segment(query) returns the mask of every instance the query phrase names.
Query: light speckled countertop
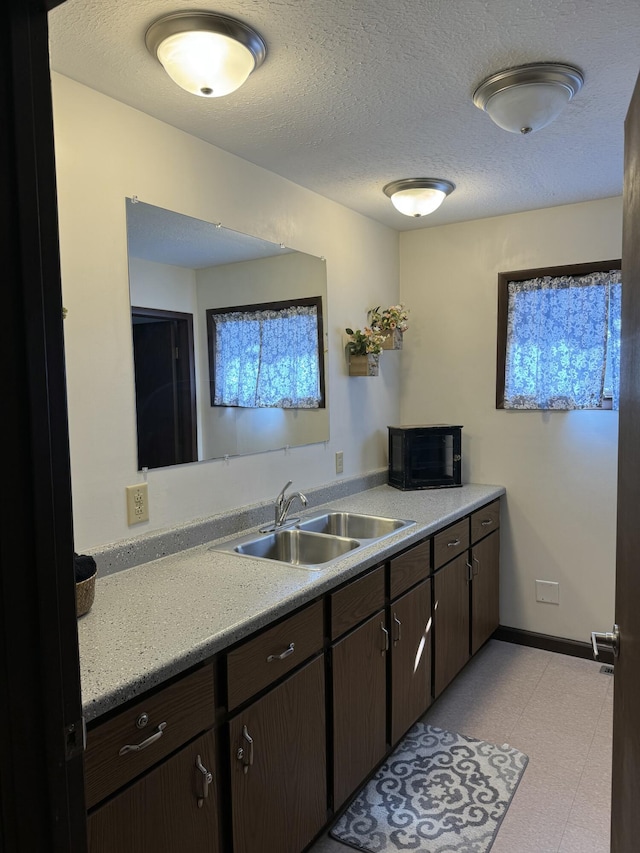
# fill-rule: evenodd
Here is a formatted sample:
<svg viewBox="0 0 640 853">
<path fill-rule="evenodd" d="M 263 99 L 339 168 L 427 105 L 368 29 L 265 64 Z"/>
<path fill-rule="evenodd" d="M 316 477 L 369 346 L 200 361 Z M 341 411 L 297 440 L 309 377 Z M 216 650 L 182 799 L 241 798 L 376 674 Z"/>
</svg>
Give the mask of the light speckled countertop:
<svg viewBox="0 0 640 853">
<path fill-rule="evenodd" d="M 417 521 L 416 525 L 346 556 L 320 572 L 210 550 L 211 542 L 104 577 L 96 581 L 96 597 L 92 610 L 78 621 L 83 709 L 84 717 L 89 721 L 183 671 L 403 549 L 505 493 L 502 486 L 468 484 L 458 488 L 402 492 L 385 485 L 319 506 L 307 507 L 307 514 L 328 508 Z"/>
</svg>

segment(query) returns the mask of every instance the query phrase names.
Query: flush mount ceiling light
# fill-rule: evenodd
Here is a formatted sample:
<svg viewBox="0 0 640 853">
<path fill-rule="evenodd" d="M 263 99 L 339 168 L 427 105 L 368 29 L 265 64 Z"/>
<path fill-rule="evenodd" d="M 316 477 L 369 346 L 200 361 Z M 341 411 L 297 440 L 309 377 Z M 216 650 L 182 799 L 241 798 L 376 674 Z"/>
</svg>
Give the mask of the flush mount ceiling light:
<svg viewBox="0 0 640 853">
<path fill-rule="evenodd" d="M 390 199 L 398 211 L 408 216 L 419 217 L 432 213 L 440 206 L 445 197 L 455 189 L 455 185 L 449 181 L 443 179 L 429 178 L 399 179 L 384 186 L 383 191 Z"/>
<path fill-rule="evenodd" d="M 247 25 L 235 19 L 214 13 L 202 12 L 170 14 L 159 19 L 150 26 L 145 35 L 145 43 L 151 54 L 158 59 L 174 82 L 190 93 L 204 97 L 221 97 L 238 89 L 255 69 L 261 65 L 266 55 L 266 45 L 260 35 Z"/>
<path fill-rule="evenodd" d="M 501 71 L 492 75 L 482 82 L 474 92 L 473 101 L 476 106 L 485 111 L 498 126 L 509 132 L 527 134 L 537 131 L 552 122 L 562 111 L 575 94 L 581 89 L 584 79 L 582 72 L 577 68 L 569 65 L 553 63 L 535 63 Z"/>
</svg>

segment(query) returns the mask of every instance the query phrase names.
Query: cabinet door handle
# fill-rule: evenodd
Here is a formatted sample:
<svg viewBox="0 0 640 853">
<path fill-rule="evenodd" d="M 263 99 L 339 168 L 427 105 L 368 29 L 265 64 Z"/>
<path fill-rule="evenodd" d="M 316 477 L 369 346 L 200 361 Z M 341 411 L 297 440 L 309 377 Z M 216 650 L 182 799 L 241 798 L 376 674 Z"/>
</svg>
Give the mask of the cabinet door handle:
<svg viewBox="0 0 640 853">
<path fill-rule="evenodd" d="M 460 540 L 459 538 L 455 538 L 455 539 L 447 543 L 447 547 L 455 547 L 459 545 L 460 545 Z"/>
<path fill-rule="evenodd" d="M 394 646 L 398 644 L 401 640 L 401 629 L 402 623 L 397 617 L 396 613 L 394 611 L 393 618 L 397 626 L 397 636 L 394 642 Z"/>
<path fill-rule="evenodd" d="M 254 742 L 248 731 L 247 726 L 243 725 L 242 736 L 248 746 L 248 757 L 247 761 L 244 761 L 245 757 L 245 750 L 241 745 L 237 752 L 237 758 L 243 761 L 243 771 L 245 775 L 248 773 L 249 766 L 252 766 L 254 762 Z"/>
<path fill-rule="evenodd" d="M 480 560 L 474 554 L 473 558 L 473 562 L 477 563 L 477 568 L 474 572 L 473 570 L 473 575 L 476 576 L 479 574 L 480 568 Z"/>
<path fill-rule="evenodd" d="M 383 622 L 379 623 L 384 636 L 385 644 L 383 649 L 380 651 L 383 656 L 389 649 L 389 633 L 385 626 Z"/>
<path fill-rule="evenodd" d="M 267 657 L 267 662 L 272 662 L 278 660 L 283 660 L 295 652 L 295 646 L 294 642 L 291 642 L 288 648 L 278 655 L 272 654 Z"/>
<path fill-rule="evenodd" d="M 465 582 L 470 583 L 473 579 L 473 568 L 472 564 L 467 561 L 466 564 L 468 571 L 468 575 Z"/>
<path fill-rule="evenodd" d="M 204 801 L 208 796 L 209 790 L 209 786 L 213 781 L 213 774 L 205 768 L 200 757 L 199 753 L 196 758 L 196 768 L 202 773 L 203 779 L 203 787 L 202 796 L 197 798 L 197 802 L 198 808 L 202 808 Z"/>
<path fill-rule="evenodd" d="M 138 744 L 125 744 L 119 751 L 119 755 L 123 755 L 128 752 L 133 751 L 135 752 L 143 750 L 162 737 L 164 729 L 166 728 L 167 722 L 161 722 L 158 726 L 156 732 Z"/>
<path fill-rule="evenodd" d="M 481 522 L 481 526 L 486 527 L 486 526 L 490 526 L 493 522 L 493 520 L 491 519 L 487 519 L 482 521 Z"/>
</svg>

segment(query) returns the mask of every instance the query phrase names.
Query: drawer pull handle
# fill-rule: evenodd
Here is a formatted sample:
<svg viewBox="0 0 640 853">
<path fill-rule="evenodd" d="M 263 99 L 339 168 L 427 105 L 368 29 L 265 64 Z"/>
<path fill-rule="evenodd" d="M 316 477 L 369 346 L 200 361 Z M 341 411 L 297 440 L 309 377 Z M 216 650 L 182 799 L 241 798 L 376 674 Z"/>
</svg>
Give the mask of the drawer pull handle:
<svg viewBox="0 0 640 853">
<path fill-rule="evenodd" d="M 481 526 L 485 527 L 490 525 L 493 523 L 492 519 L 487 519 L 482 521 L 481 522 Z"/>
<path fill-rule="evenodd" d="M 447 543 L 447 547 L 455 547 L 459 545 L 460 545 L 460 539 L 458 538 L 453 539 L 455 540 L 450 541 Z"/>
<path fill-rule="evenodd" d="M 383 650 L 382 648 L 381 653 L 384 657 L 384 655 L 389 649 L 389 632 L 381 621 L 380 626 L 382 631 L 384 635 L 385 644 Z"/>
<path fill-rule="evenodd" d="M 200 755 L 197 755 L 195 764 L 197 769 L 202 773 L 203 779 L 203 787 L 202 796 L 197 799 L 198 808 L 202 808 L 204 801 L 208 796 L 209 790 L 209 786 L 213 781 L 213 774 L 205 768 L 202 762 Z"/>
<path fill-rule="evenodd" d="M 393 617 L 394 621 L 397 626 L 397 636 L 394 642 L 394 646 L 398 644 L 401 640 L 401 628 L 402 624 L 394 611 Z"/>
<path fill-rule="evenodd" d="M 292 641 L 287 649 L 286 649 L 279 655 L 272 654 L 267 657 L 267 662 L 272 662 L 278 660 L 283 660 L 295 652 L 295 645 Z"/>
<path fill-rule="evenodd" d="M 249 766 L 252 766 L 254 762 L 254 742 L 252 737 L 250 736 L 246 725 L 243 726 L 242 735 L 248 746 L 248 760 L 245 762 L 245 750 L 243 746 L 239 747 L 236 754 L 238 760 L 243 761 L 243 771 L 245 775 L 248 773 Z"/>
<path fill-rule="evenodd" d="M 119 755 L 123 755 L 128 752 L 137 752 L 145 749 L 162 737 L 164 729 L 166 728 L 167 722 L 161 722 L 158 726 L 156 732 L 138 744 L 128 744 L 123 746 L 119 751 Z"/>
</svg>

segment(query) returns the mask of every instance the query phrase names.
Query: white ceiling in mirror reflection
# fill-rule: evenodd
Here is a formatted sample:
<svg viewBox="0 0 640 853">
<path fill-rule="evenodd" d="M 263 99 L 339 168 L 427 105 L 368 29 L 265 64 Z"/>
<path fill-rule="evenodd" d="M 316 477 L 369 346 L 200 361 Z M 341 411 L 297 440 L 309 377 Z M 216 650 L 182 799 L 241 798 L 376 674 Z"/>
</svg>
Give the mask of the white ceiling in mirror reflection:
<svg viewBox="0 0 640 853">
<path fill-rule="evenodd" d="M 269 257 L 284 254 L 293 250 L 286 247 L 222 227 L 218 224 L 210 223 L 136 200 L 127 199 L 127 228 L 128 250 L 131 257 L 169 265 L 195 269 L 202 269 L 214 266 Z"/>
</svg>

